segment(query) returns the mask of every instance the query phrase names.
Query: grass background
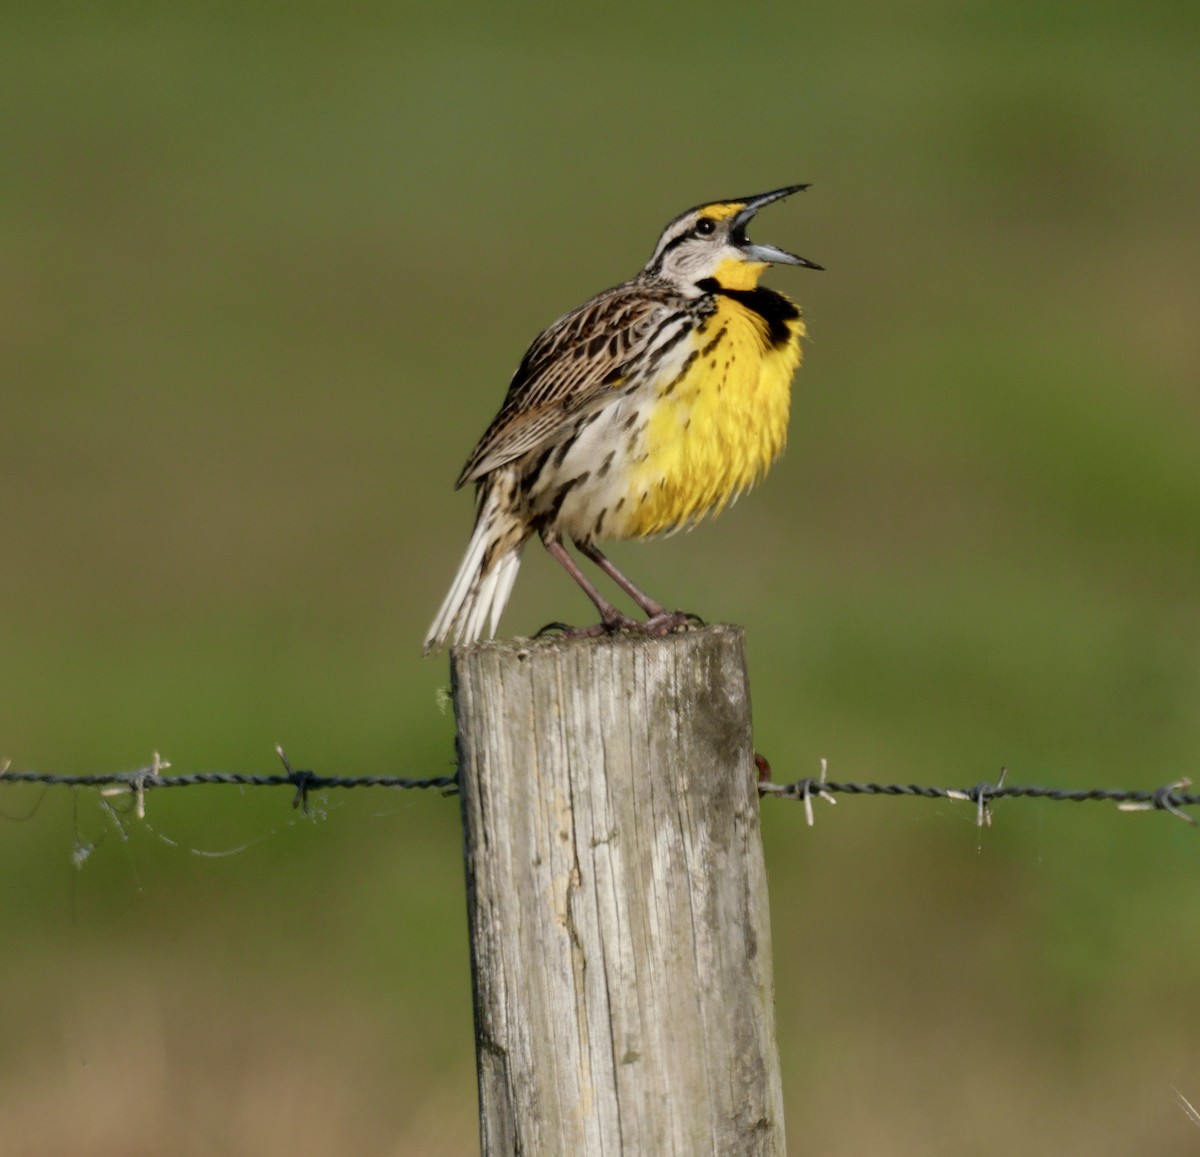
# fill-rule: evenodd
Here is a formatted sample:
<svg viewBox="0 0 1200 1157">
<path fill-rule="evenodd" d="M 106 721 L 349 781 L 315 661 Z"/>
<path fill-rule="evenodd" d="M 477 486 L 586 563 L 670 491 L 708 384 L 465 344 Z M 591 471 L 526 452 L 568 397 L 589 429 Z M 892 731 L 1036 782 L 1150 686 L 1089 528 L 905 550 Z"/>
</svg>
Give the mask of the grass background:
<svg viewBox="0 0 1200 1157">
<path fill-rule="evenodd" d="M 451 485 L 529 340 L 556 315 L 640 266 L 665 221 L 691 203 L 809 180 L 812 190 L 763 214 L 757 235 L 826 264 L 827 273 L 777 269 L 770 282 L 804 302 L 812 336 L 795 395 L 790 451 L 763 488 L 696 533 L 613 552 L 659 598 L 748 628 L 758 745 L 783 779 L 810 773 L 825 755 L 835 777 L 970 784 L 1008 766 L 1015 782 L 1152 787 L 1193 772 L 1200 743 L 1200 75 L 1194 3 L 661 4 L 615 3 L 592 10 L 530 4 L 7 5 L 0 63 L 0 751 L 21 768 L 82 772 L 136 768 L 157 748 L 180 770 L 272 771 L 277 740 L 298 764 L 329 772 L 444 774 L 452 753 L 452 722 L 437 706 L 447 667 L 417 653 L 470 529 L 470 500 Z M 147 825 L 114 822 L 92 795 L 8 788 L 0 801 L 0 1123 L 6 1154 L 469 1154 L 477 1150 L 469 977 L 456 803 L 431 796 L 346 793 L 297 818 L 283 793 L 200 790 L 151 797 Z M 998 805 L 996 828 L 978 834 L 969 806 L 866 800 L 823 809 L 813 832 L 793 805 L 765 806 L 789 1137 L 795 1154 L 1195 1154 L 1200 1141 L 1171 1088 L 1200 1104 L 1200 836 L 1172 819 L 1035 803 Z M 518 634 L 589 608 L 550 562 L 531 550 L 503 629 Z"/>
</svg>

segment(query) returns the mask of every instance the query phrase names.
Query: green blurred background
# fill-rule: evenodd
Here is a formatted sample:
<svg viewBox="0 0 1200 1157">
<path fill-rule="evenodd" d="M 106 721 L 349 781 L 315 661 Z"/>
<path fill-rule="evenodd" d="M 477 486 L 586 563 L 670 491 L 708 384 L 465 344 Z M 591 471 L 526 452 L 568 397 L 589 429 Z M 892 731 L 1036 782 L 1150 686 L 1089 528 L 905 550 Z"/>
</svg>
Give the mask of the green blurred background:
<svg viewBox="0 0 1200 1157">
<path fill-rule="evenodd" d="M 834 778 L 970 784 L 1008 768 L 1014 782 L 1152 787 L 1194 772 L 1200 738 L 1200 9 L 1180 3 L 724 5 L 656 6 L 6 4 L 0 51 L 0 752 L 20 768 L 91 773 L 142 767 L 157 748 L 178 770 L 274 771 L 277 740 L 299 765 L 325 772 L 446 774 L 454 725 L 438 702 L 447 662 L 419 659 L 419 642 L 466 545 L 472 505 L 451 486 L 529 340 L 559 313 L 638 269 L 667 219 L 695 202 L 811 180 L 811 191 L 763 214 L 756 235 L 823 262 L 829 271 L 775 270 L 770 282 L 804 302 L 811 331 L 786 457 L 759 491 L 693 534 L 613 550 L 635 578 L 666 601 L 747 626 L 759 747 L 782 780 L 812 773 L 826 755 Z M 384 790 L 331 795 L 305 820 L 285 793 L 212 788 L 152 795 L 143 825 L 123 800 L 10 787 L 0 797 L 0 1130 L 6 1155 L 456 1155 L 477 1152 L 469 973 L 456 801 Z M 789 1135 L 794 1154 L 1196 1154 L 1200 1141 L 1172 1089 L 1200 1105 L 1200 835 L 1174 819 L 1101 807 L 1001 802 L 993 830 L 977 832 L 969 805 L 845 799 L 808 831 L 795 804 L 764 804 Z M 590 608 L 552 563 L 531 549 L 502 630 L 521 634 Z"/>
</svg>

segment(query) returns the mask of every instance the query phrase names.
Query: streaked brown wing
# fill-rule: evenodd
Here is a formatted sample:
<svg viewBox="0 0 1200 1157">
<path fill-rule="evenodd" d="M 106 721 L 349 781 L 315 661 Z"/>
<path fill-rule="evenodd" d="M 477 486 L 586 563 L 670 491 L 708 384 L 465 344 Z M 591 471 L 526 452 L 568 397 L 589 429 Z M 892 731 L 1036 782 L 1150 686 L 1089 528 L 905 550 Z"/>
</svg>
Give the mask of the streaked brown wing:
<svg viewBox="0 0 1200 1157">
<path fill-rule="evenodd" d="M 472 481 L 530 451 L 554 442 L 585 410 L 605 402 L 612 387 L 627 377 L 668 306 L 664 297 L 649 291 L 645 285 L 626 284 L 598 295 L 554 323 L 531 344 L 513 378 L 502 407 L 466 463 L 456 485 Z"/>
</svg>

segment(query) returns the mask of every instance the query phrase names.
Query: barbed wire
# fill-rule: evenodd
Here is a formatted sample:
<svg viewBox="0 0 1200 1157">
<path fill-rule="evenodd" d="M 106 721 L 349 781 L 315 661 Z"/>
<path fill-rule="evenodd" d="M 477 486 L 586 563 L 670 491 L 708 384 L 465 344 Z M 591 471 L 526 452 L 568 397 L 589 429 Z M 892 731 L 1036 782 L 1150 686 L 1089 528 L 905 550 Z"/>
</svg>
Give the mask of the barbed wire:
<svg viewBox="0 0 1200 1157">
<path fill-rule="evenodd" d="M 136 797 L 139 818 L 144 818 L 144 795 L 152 789 L 188 787 L 203 785 L 231 785 L 257 787 L 291 786 L 295 789 L 292 806 L 307 812 L 309 793 L 327 789 L 370 787 L 439 790 L 446 794 L 455 794 L 458 789 L 457 775 L 417 778 L 380 775 L 370 776 L 321 775 L 311 770 L 294 768 L 282 747 L 277 744 L 275 750 L 284 768 L 282 773 L 258 774 L 211 771 L 166 776 L 161 773 L 172 765 L 154 751 L 151 765 L 131 771 L 87 774 L 67 774 L 12 770 L 8 759 L 0 763 L 0 783 L 28 783 L 48 786 L 91 787 L 109 789 L 101 794 L 133 793 Z"/>
<path fill-rule="evenodd" d="M 996 783 L 984 782 L 961 788 L 927 785 L 866 782 L 841 782 L 828 780 L 828 760 L 821 759 L 819 775 L 785 783 L 772 783 L 770 763 L 756 752 L 760 796 L 802 802 L 809 827 L 814 823 L 813 799 L 820 798 L 834 805 L 836 795 L 906 797 L 968 802 L 975 806 L 978 827 L 992 826 L 992 802 L 1005 798 L 1032 798 L 1060 802 L 1109 802 L 1122 811 L 1163 811 L 1193 825 L 1197 821 L 1182 808 L 1200 806 L 1200 794 L 1186 792 L 1192 783 L 1187 777 L 1153 789 L 1070 788 L 1006 784 L 1007 769 L 1002 769 Z M 154 789 L 215 785 L 294 788 L 292 807 L 307 812 L 311 792 L 333 789 L 376 788 L 435 790 L 446 796 L 458 793 L 458 775 L 419 778 L 384 775 L 323 775 L 308 769 L 294 768 L 280 744 L 275 749 L 284 771 L 268 775 L 217 771 L 162 775 L 172 765 L 155 752 L 151 764 L 132 771 L 75 775 L 13 770 L 7 760 L 0 762 L 0 783 L 101 788 L 101 795 L 133 794 L 139 819 L 145 816 L 145 794 Z"/>
<path fill-rule="evenodd" d="M 1036 798 L 1059 802 L 1112 802 L 1122 811 L 1164 811 L 1190 824 L 1196 824 L 1195 818 L 1183 811 L 1183 807 L 1200 805 L 1200 794 L 1186 793 L 1192 782 L 1186 777 L 1154 789 L 1066 788 L 1005 784 L 1008 769 L 1003 767 L 996 783 L 981 782 L 972 787 L 962 788 L 917 785 L 840 782 L 827 780 L 828 761 L 822 758 L 820 774 L 787 784 L 770 783 L 770 766 L 762 756 L 755 754 L 760 777 L 759 795 L 798 800 L 804 805 L 808 826 L 814 823 L 812 800 L 819 796 L 831 804 L 836 803 L 835 794 L 902 796 L 969 802 L 976 806 L 976 824 L 981 827 L 992 825 L 992 801 L 1004 798 Z"/>
</svg>

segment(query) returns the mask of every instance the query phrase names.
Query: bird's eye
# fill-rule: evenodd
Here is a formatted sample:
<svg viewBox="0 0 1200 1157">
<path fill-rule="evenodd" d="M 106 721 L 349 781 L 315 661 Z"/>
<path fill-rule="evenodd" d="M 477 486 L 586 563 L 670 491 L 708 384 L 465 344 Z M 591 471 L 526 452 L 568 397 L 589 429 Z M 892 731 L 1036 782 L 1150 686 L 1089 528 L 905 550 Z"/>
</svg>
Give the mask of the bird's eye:
<svg viewBox="0 0 1200 1157">
<path fill-rule="evenodd" d="M 714 231 L 716 227 L 715 223 L 711 218 L 701 217 L 697 222 L 695 226 L 695 233 L 699 235 L 711 235 Z"/>
</svg>

